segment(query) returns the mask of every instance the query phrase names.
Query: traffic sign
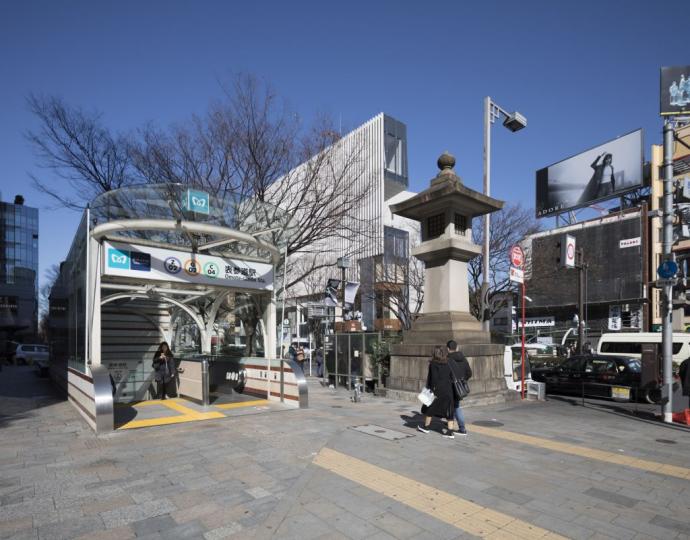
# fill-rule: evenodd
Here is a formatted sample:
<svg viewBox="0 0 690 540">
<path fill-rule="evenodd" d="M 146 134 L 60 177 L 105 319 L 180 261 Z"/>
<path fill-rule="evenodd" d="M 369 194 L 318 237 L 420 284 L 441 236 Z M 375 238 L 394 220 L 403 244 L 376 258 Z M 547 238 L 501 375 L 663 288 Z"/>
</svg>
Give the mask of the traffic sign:
<svg viewBox="0 0 690 540">
<path fill-rule="evenodd" d="M 510 281 L 523 284 L 524 280 L 524 273 L 522 269 L 511 266 L 510 269 L 510 273 L 509 277 Z"/>
<path fill-rule="evenodd" d="M 510 248 L 510 261 L 513 266 L 521 269 L 524 265 L 524 252 L 520 246 L 515 245 Z"/>
<path fill-rule="evenodd" d="M 667 280 L 676 276 L 678 272 L 678 265 L 675 261 L 671 260 L 667 260 L 662 262 L 658 268 L 657 271 L 658 276 L 663 280 Z"/>
<path fill-rule="evenodd" d="M 576 240 L 574 236 L 569 235 L 565 234 L 561 241 L 561 263 L 564 267 L 569 268 L 575 268 L 576 246 Z"/>
</svg>

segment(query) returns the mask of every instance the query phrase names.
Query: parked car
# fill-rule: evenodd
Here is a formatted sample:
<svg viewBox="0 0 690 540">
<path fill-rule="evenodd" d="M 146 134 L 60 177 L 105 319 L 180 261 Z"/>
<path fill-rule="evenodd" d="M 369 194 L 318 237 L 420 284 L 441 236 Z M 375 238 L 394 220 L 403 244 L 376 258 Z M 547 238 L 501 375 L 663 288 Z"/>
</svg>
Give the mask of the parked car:
<svg viewBox="0 0 690 540">
<path fill-rule="evenodd" d="M 650 399 L 651 389 L 639 389 L 641 378 L 641 363 L 639 359 L 621 356 L 595 355 L 580 355 L 565 359 L 558 367 L 532 368 L 532 378 L 537 381 L 546 383 L 546 393 L 559 393 L 584 394 L 588 396 L 606 398 L 624 398 L 626 391 L 612 389 L 612 387 L 622 387 L 633 388 L 630 392 L 630 398 L 643 398 Z"/>
<path fill-rule="evenodd" d="M 11 358 L 13 364 L 18 365 L 22 364 L 27 365 L 36 365 L 39 369 L 39 370 L 47 372 L 49 357 L 49 350 L 47 346 L 42 344 L 18 344 Z"/>
</svg>

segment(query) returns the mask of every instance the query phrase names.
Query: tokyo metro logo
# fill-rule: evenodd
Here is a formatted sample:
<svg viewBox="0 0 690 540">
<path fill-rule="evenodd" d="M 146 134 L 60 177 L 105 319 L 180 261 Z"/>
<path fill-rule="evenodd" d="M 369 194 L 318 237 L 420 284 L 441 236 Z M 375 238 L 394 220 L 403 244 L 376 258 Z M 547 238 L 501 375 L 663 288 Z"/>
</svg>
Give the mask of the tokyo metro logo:
<svg viewBox="0 0 690 540">
<path fill-rule="evenodd" d="M 128 251 L 122 251 L 115 248 L 108 248 L 108 267 L 112 268 L 121 269 L 129 269 L 130 265 L 130 259 Z"/>
</svg>

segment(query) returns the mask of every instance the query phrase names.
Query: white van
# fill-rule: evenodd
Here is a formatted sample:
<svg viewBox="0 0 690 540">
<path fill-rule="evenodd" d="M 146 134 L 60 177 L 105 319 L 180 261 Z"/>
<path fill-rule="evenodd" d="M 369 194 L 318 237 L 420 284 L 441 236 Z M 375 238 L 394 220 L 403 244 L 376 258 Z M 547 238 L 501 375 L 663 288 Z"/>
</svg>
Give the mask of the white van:
<svg viewBox="0 0 690 540">
<path fill-rule="evenodd" d="M 508 389 L 514 390 L 521 393 L 521 378 L 522 374 L 521 347 L 520 343 L 512 346 L 505 346 L 504 355 L 504 375 Z M 529 383 L 533 382 L 531 376 L 531 369 L 529 361 L 529 350 L 528 345 L 532 346 L 532 351 L 535 350 L 534 344 L 526 344 L 525 380 L 526 388 Z M 535 349 L 540 352 L 539 348 Z"/>
<path fill-rule="evenodd" d="M 601 355 L 621 356 L 641 358 L 641 347 L 643 343 L 654 343 L 659 345 L 659 353 L 661 353 L 662 334 L 654 332 L 652 333 L 611 333 L 603 334 L 598 342 L 597 353 Z M 672 351 L 674 364 L 679 364 L 685 359 L 690 357 L 690 334 L 686 333 L 674 333 Z"/>
</svg>

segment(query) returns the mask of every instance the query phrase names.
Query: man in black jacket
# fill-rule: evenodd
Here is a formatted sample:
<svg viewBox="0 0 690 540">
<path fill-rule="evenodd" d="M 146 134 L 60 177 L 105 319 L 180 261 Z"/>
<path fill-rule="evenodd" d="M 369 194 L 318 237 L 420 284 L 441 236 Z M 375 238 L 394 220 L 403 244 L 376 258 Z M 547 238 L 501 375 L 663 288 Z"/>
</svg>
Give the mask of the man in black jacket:
<svg viewBox="0 0 690 540">
<path fill-rule="evenodd" d="M 467 381 L 472 377 L 472 371 L 468 361 L 462 352 L 457 350 L 457 343 L 453 340 L 447 341 L 448 357 L 448 363 L 453 373 L 458 380 L 463 379 Z M 461 400 L 456 398 L 455 409 L 455 418 L 458 424 L 458 429 L 457 433 L 462 436 L 467 434 L 463 412 L 460 404 Z"/>
</svg>

